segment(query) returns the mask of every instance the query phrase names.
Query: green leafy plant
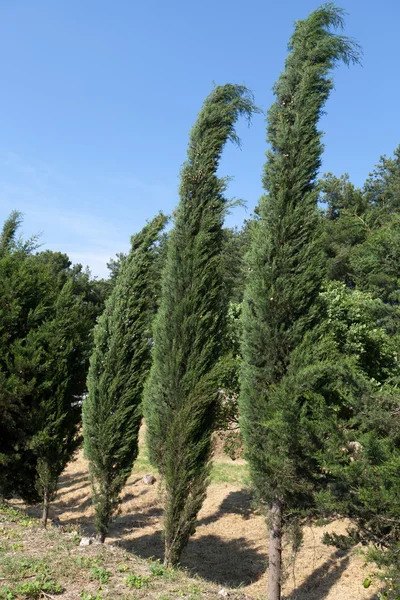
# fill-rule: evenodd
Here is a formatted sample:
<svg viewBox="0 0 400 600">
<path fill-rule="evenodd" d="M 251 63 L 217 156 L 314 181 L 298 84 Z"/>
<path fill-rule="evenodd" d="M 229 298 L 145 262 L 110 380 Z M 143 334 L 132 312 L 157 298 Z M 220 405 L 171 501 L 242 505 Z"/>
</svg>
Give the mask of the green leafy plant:
<svg viewBox="0 0 400 600">
<path fill-rule="evenodd" d="M 99 588 L 95 595 L 86 591 L 87 590 L 82 590 L 79 596 L 82 600 L 101 600 L 101 595 L 102 591 L 101 588 Z"/>
<path fill-rule="evenodd" d="M 9 586 L 7 584 L 6 586 L 2 586 L 0 589 L 0 600 L 14 600 L 16 597 Z"/>
<path fill-rule="evenodd" d="M 136 575 L 132 573 L 127 577 L 124 581 L 129 587 L 137 589 L 141 589 L 143 586 L 147 585 L 150 579 L 150 578 L 146 576 Z"/>
<path fill-rule="evenodd" d="M 161 564 L 157 561 L 158 562 L 153 563 L 150 565 L 150 569 L 151 575 L 155 577 L 166 576 L 167 574 L 167 569 Z"/>
<path fill-rule="evenodd" d="M 39 576 L 32 581 L 23 583 L 15 585 L 15 591 L 17 595 L 21 595 L 27 598 L 39 599 L 43 596 L 43 592 L 53 594 L 60 594 L 63 592 L 63 588 L 58 581 L 53 579 L 41 576 Z"/>
<path fill-rule="evenodd" d="M 100 567 L 96 566 L 97 567 L 92 567 L 90 573 L 89 578 L 92 580 L 97 580 L 101 583 L 99 584 L 104 584 L 108 583 L 111 576 L 111 571 L 106 570 L 104 567 Z"/>
<path fill-rule="evenodd" d="M 124 562 L 123 564 L 117 565 L 116 570 L 118 572 L 123 573 L 128 571 L 129 570 L 127 565 Z"/>
<path fill-rule="evenodd" d="M 82 568 L 90 568 L 95 567 L 101 565 L 102 561 L 102 559 L 98 557 L 88 556 L 78 556 L 76 560 L 77 565 Z"/>
</svg>

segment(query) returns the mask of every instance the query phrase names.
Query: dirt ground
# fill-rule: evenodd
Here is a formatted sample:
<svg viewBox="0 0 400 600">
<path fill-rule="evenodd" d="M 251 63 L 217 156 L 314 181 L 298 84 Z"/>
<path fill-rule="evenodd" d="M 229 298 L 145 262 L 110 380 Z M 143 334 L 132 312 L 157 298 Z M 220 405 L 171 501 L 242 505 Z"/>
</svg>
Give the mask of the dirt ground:
<svg viewBox="0 0 400 600">
<path fill-rule="evenodd" d="M 182 564 L 192 572 L 222 587 L 239 590 L 250 596 L 258 598 L 265 597 L 267 578 L 267 531 L 264 517 L 255 513 L 251 504 L 251 497 L 241 478 L 227 477 L 228 482 L 223 482 L 224 474 L 220 473 L 209 487 L 207 498 L 200 514 L 198 527 L 182 557 Z M 287 577 L 283 587 L 284 600 L 371 600 L 377 596 L 378 583 L 374 577 L 372 586 L 365 590 L 362 581 L 373 572 L 372 566 L 364 566 L 363 558 L 358 548 L 347 552 L 321 544 L 324 532 L 345 534 L 348 524 L 344 521 L 336 521 L 327 525 L 307 527 L 304 532 L 304 544 L 296 559 L 295 566 L 291 565 L 290 549 L 285 547 L 284 556 L 287 567 Z M 107 543 L 116 543 L 123 548 L 143 558 L 162 558 L 162 510 L 157 484 L 150 486 L 143 483 L 143 474 L 150 471 L 146 459 L 141 458 L 138 462 L 124 492 L 120 513 L 113 522 Z M 63 524 L 79 524 L 84 532 L 93 533 L 93 510 L 91 505 L 86 462 L 80 453 L 76 460 L 71 463 L 61 478 L 58 496 L 52 508 L 51 517 L 58 516 Z M 234 463 L 219 452 L 215 458 L 216 469 L 228 469 L 231 474 L 245 470 L 244 460 Z"/>
</svg>

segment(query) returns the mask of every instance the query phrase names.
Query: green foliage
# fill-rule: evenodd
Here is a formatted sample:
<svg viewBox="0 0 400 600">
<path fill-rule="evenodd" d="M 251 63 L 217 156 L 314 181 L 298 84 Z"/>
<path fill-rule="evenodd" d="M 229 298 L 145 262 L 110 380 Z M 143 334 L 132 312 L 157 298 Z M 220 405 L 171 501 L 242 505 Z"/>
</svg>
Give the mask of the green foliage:
<svg viewBox="0 0 400 600">
<path fill-rule="evenodd" d="M 101 558 L 90 556 L 77 556 L 76 561 L 77 565 L 82 568 L 91 568 L 97 566 L 102 562 Z"/>
<path fill-rule="evenodd" d="M 149 583 L 150 579 L 150 578 L 146 576 L 136 575 L 132 573 L 127 577 L 123 580 L 129 587 L 137 589 L 140 589 Z"/>
<path fill-rule="evenodd" d="M 57 580 L 52 576 L 52 572 L 50 567 L 46 561 L 12 555 L 5 557 L 2 561 L 2 568 L 3 572 L 8 574 L 9 585 L 0 588 L 0 600 L 22 598 L 31 598 L 38 599 L 43 597 L 44 593 L 59 594 L 63 593 L 63 588 Z"/>
<path fill-rule="evenodd" d="M 334 348 L 336 364 L 347 386 L 342 390 L 336 424 L 337 430 L 335 436 L 329 435 L 331 442 L 325 465 L 333 479 L 328 489 L 318 497 L 325 509 L 351 516 L 358 527 L 358 533 L 363 540 L 375 545 L 368 558 L 378 564 L 385 574 L 386 590 L 382 597 L 394 597 L 400 593 L 398 546 L 400 540 L 398 526 L 399 519 L 398 506 L 400 433 L 398 384 L 399 380 L 398 353 L 399 338 L 400 260 L 399 254 L 400 190 L 400 147 L 395 150 L 393 158 L 383 157 L 361 190 L 355 190 L 345 178 L 337 179 L 330 176 L 325 182 L 327 206 L 324 237 L 328 241 L 328 276 L 340 278 L 354 291 L 346 293 L 335 285 L 325 298 L 329 306 L 331 333 L 338 344 Z M 337 377 L 333 390 L 339 387 Z"/>
<path fill-rule="evenodd" d="M 165 576 L 168 574 L 168 570 L 162 565 L 158 562 L 157 562 L 150 564 L 150 571 L 152 576 L 156 577 Z"/>
<path fill-rule="evenodd" d="M 321 134 L 317 128 L 318 121 L 333 85 L 329 73 L 339 61 L 358 62 L 358 48 L 352 41 L 333 31 L 343 26 L 342 11 L 330 3 L 313 12 L 305 21 L 297 21 L 289 47 L 290 51 L 285 68 L 274 88 L 276 99 L 268 114 L 268 138 L 271 148 L 268 152 L 263 181 L 267 194 L 260 200 L 259 211 L 260 219 L 253 226 L 248 260 L 250 267 L 243 309 L 243 366 L 241 380 L 241 426 L 254 485 L 260 498 L 268 504 L 278 500 L 293 514 L 297 510 L 312 505 L 318 441 L 308 425 L 307 414 L 292 392 L 292 379 L 288 375 L 294 351 L 302 341 L 304 334 L 316 322 L 317 312 L 315 307 L 323 275 L 323 259 L 319 237 L 320 225 L 317 207 L 318 191 L 316 180 L 322 153 Z"/>
<path fill-rule="evenodd" d="M 93 305 L 87 302 L 88 279 L 83 279 L 80 268 L 71 268 L 68 258 L 60 253 L 45 252 L 33 254 L 34 246 L 29 242 L 15 241 L 15 232 L 21 220 L 14 213 L 5 224 L 2 236 L 3 249 L 0 255 L 0 278 L 2 282 L 0 293 L 0 458 L 0 491 L 5 498 L 17 493 L 30 502 L 45 497 L 47 505 L 55 492 L 58 477 L 78 446 L 80 413 L 77 402 L 85 390 L 85 376 L 91 344 L 92 313 Z"/>
<path fill-rule="evenodd" d="M 358 543 L 358 539 L 353 536 L 355 535 L 339 535 L 335 533 L 331 534 L 325 532 L 322 538 L 322 543 L 329 546 L 333 546 L 339 549 L 345 550 L 349 550 L 353 547 Z"/>
<path fill-rule="evenodd" d="M 313 492 L 317 508 L 324 514 L 339 514 L 350 517 L 357 527 L 356 539 L 376 545 L 375 561 L 382 566 L 398 565 L 397 550 L 399 542 L 400 502 L 400 430 L 398 385 L 400 368 L 397 358 L 398 340 L 379 324 L 387 308 L 382 300 L 360 290 L 349 290 L 343 283 L 330 282 L 320 296 L 322 302 L 320 323 L 304 336 L 303 341 L 293 353 L 287 377 L 294 403 L 301 407 L 302 424 L 308 432 L 308 439 L 313 440 L 314 480 Z"/>
<path fill-rule="evenodd" d="M 99 566 L 96 566 L 91 568 L 89 575 L 89 579 L 94 580 L 98 580 L 100 584 L 107 584 L 109 581 L 112 573 L 108 570 L 103 567 Z"/>
<path fill-rule="evenodd" d="M 400 203 L 399 198 L 400 190 L 400 148 L 396 148 L 393 159 L 381 158 L 379 165 L 367 181 L 363 190 L 356 190 L 349 181 L 347 176 L 336 178 L 330 174 L 326 176 L 321 185 L 323 193 L 322 199 L 326 204 L 323 238 L 328 260 L 328 278 L 345 281 L 347 285 L 371 292 L 384 300 L 388 308 L 384 323 L 395 331 L 398 321 L 397 307 L 399 303 L 400 271 L 400 258 L 399 254 L 400 238 Z"/>
<path fill-rule="evenodd" d="M 88 458 L 95 510 L 95 525 L 103 540 L 107 533 L 110 519 L 119 502 L 119 495 L 130 473 L 138 452 L 138 433 L 142 417 L 141 405 L 143 385 L 150 367 L 151 324 L 157 304 L 154 286 L 154 271 L 155 259 L 158 255 L 157 241 L 167 219 L 161 213 L 132 238 L 132 246 L 128 257 L 124 260 L 112 292 L 106 303 L 106 308 L 95 329 L 95 347 L 91 360 L 88 378 L 88 396 L 83 405 L 85 451 Z"/>
<path fill-rule="evenodd" d="M 63 594 L 63 588 L 56 580 L 52 579 L 45 579 L 41 577 L 37 577 L 32 581 L 24 583 L 20 583 L 15 586 L 15 592 L 17 596 L 21 595 L 25 598 L 39 599 L 39 598 L 43 597 L 43 593 L 59 594 Z"/>
<path fill-rule="evenodd" d="M 221 253 L 223 246 L 222 225 L 227 203 L 223 196 L 227 182 L 216 174 L 222 150 L 227 140 L 239 142 L 233 127 L 240 114 L 249 118 L 255 109 L 247 88 L 228 84 L 214 89 L 205 102 L 191 133 L 187 160 L 181 172 L 180 201 L 175 218 L 174 228 L 169 237 L 160 308 L 154 327 L 153 365 L 145 397 L 145 413 L 150 460 L 165 478 L 166 494 L 165 521 L 166 561 L 169 565 L 177 563 L 190 535 L 194 532 L 197 514 L 203 502 L 209 473 L 210 441 L 218 390 L 218 361 L 221 355 L 227 302 L 224 286 Z"/>
<path fill-rule="evenodd" d="M 99 590 L 94 594 L 87 592 L 86 590 L 82 590 L 79 596 L 82 600 L 101 600 L 102 596 L 102 590 L 100 587 Z"/>
</svg>

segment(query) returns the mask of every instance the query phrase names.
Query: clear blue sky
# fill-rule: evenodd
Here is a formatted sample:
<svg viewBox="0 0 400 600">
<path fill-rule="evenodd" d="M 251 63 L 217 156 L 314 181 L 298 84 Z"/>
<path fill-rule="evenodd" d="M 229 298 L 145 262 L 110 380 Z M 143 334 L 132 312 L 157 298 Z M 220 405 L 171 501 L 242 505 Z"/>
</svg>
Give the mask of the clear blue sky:
<svg viewBox="0 0 400 600">
<path fill-rule="evenodd" d="M 273 100 L 271 88 L 283 67 L 294 19 L 304 18 L 321 3 L 314 0 L 246 0 L 203 0 L 199 2 L 150 0 L 141 3 L 136 0 L 2 0 L 0 15 L 0 74 L 2 86 L 0 97 L 0 221 L 14 208 L 24 212 L 24 236 L 41 231 L 43 247 L 67 252 L 72 260 L 90 266 L 94 275 L 107 275 L 106 262 L 114 253 L 128 250 L 130 235 L 161 209 L 169 214 L 178 201 L 179 168 L 185 159 L 188 134 L 203 101 L 215 83 L 244 83 L 254 92 L 257 104 L 266 110 Z M 348 172 L 355 184 L 361 185 L 381 154 L 391 154 L 400 141 L 399 121 L 400 63 L 399 33 L 400 0 L 343 0 L 339 4 L 348 12 L 346 34 L 358 40 L 364 49 L 363 67 L 340 67 L 335 73 L 335 86 L 320 127 L 326 132 L 323 171 Z M 219 172 L 234 177 L 227 195 L 246 199 L 249 215 L 261 193 L 260 179 L 266 146 L 264 116 L 254 118 L 251 129 L 241 122 L 237 128 L 243 143 L 242 150 L 227 146 Z M 247 213 L 237 208 L 228 220 L 229 225 L 240 224 Z"/>
</svg>

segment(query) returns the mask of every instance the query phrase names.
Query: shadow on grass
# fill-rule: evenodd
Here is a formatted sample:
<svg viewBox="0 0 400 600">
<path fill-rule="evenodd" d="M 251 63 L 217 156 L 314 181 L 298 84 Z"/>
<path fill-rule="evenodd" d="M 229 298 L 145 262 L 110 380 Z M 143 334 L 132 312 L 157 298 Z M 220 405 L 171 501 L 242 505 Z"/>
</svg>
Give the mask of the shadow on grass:
<svg viewBox="0 0 400 600">
<path fill-rule="evenodd" d="M 281 600 L 322 600 L 327 597 L 331 589 L 341 578 L 348 565 L 350 559 L 348 551 L 338 549 L 334 554 L 319 567 L 314 570 L 301 585 L 297 586 L 292 592 L 283 596 Z"/>
<path fill-rule="evenodd" d="M 239 538 L 227 540 L 214 535 L 205 535 L 190 540 L 182 555 L 181 566 L 198 575 L 204 579 L 223 586 L 234 587 L 246 586 L 259 579 L 266 570 L 267 562 L 266 556 L 250 546 L 245 538 Z M 128 551 L 147 559 L 163 559 L 164 549 L 164 544 L 161 530 L 129 540 L 124 539 L 118 540 L 118 545 Z"/>
<path fill-rule="evenodd" d="M 62 490 L 66 492 L 70 490 L 67 489 L 79 483 L 88 482 L 88 473 L 83 471 L 79 472 L 70 474 L 65 473 L 60 476 L 58 483 L 58 489 Z"/>
<path fill-rule="evenodd" d="M 242 490 L 230 492 L 220 505 L 216 512 L 199 520 L 198 525 L 199 526 L 207 525 L 216 521 L 228 514 L 237 514 L 242 516 L 247 521 L 253 513 L 251 504 L 252 496 L 244 489 Z"/>
</svg>

